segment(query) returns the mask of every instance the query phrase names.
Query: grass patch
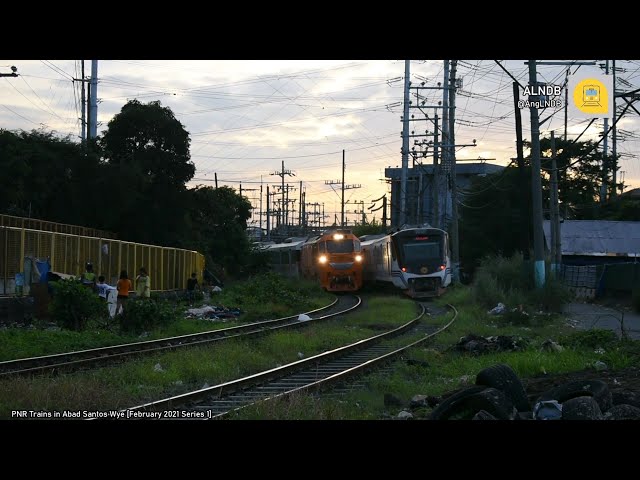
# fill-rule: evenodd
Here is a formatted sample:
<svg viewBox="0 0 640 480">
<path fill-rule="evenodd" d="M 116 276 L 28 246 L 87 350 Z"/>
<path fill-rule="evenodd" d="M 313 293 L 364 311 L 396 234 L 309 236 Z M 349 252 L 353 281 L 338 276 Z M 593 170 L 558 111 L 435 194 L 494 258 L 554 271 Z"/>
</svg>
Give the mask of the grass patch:
<svg viewBox="0 0 640 480">
<path fill-rule="evenodd" d="M 209 304 L 232 307 L 239 306 L 243 312 L 237 320 L 224 322 L 213 322 L 206 320 L 185 319 L 183 313 L 189 307 L 183 302 L 178 303 L 172 318 L 167 317 L 168 308 L 164 308 L 164 321 L 155 325 L 150 322 L 143 322 L 151 315 L 145 311 L 146 316 L 137 323 L 149 329 L 141 336 L 132 332 L 121 332 L 115 319 L 111 319 L 106 328 L 99 322 L 90 320 L 84 331 L 78 332 L 67 330 L 51 330 L 40 328 L 11 328 L 0 331 L 0 361 L 39 356 L 161 338 L 195 333 L 229 327 L 248 322 L 283 317 L 319 308 L 329 304 L 334 300 L 334 296 L 323 292 L 317 285 L 307 282 L 294 282 L 271 275 L 255 277 L 247 282 L 240 282 L 220 293 L 212 295 Z M 263 285 L 256 295 L 251 294 L 257 284 Z M 265 291 L 272 295 L 266 300 Z M 282 295 L 274 293 L 274 289 L 278 290 Z"/>
<path fill-rule="evenodd" d="M 355 313 L 344 318 L 307 326 L 299 330 L 281 331 L 256 340 L 231 340 L 212 346 L 204 346 L 153 355 L 128 362 L 122 365 L 55 377 L 51 376 L 36 377 L 27 381 L 23 379 L 8 379 L 0 382 L 0 417 L 9 418 L 11 410 L 40 410 L 44 404 L 50 410 L 74 409 L 80 404 L 84 410 L 110 410 L 147 402 L 209 385 L 217 384 L 298 360 L 300 353 L 307 357 L 378 334 L 377 326 L 381 324 L 390 329 L 408 321 L 416 316 L 415 304 L 409 300 L 389 297 L 373 301 L 369 309 Z"/>
</svg>

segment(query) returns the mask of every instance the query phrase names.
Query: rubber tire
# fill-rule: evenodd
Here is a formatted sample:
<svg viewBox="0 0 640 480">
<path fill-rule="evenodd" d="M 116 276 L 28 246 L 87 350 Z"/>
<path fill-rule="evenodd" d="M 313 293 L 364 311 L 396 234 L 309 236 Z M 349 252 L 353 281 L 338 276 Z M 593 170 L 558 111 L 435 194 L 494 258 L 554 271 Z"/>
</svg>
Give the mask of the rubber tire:
<svg viewBox="0 0 640 480">
<path fill-rule="evenodd" d="M 481 410 L 475 414 L 472 419 L 473 420 L 496 420 L 498 419 L 491 414 L 484 410 Z"/>
<path fill-rule="evenodd" d="M 601 411 L 605 412 L 613 406 L 612 396 L 607 384 L 599 380 L 579 380 L 566 383 L 545 392 L 539 397 L 538 401 L 555 400 L 563 404 L 570 399 L 583 396 L 591 396 L 595 399 L 599 406 Z"/>
<path fill-rule="evenodd" d="M 562 403 L 562 420 L 600 420 L 603 418 L 601 410 L 595 398 L 591 396 L 578 396 L 570 399 Z"/>
<path fill-rule="evenodd" d="M 529 403 L 527 395 L 523 385 L 518 376 L 510 366 L 505 364 L 498 364 L 493 366 L 486 368 L 479 372 L 476 378 L 476 385 L 482 385 L 500 390 L 508 397 L 519 412 L 531 411 L 531 407 Z"/>
<path fill-rule="evenodd" d="M 606 420 L 640 420 L 640 408 L 632 405 L 624 404 L 620 404 L 615 406 L 608 410 L 605 416 Z"/>
<path fill-rule="evenodd" d="M 432 412 L 430 416 L 430 420 L 439 420 L 452 408 L 465 398 L 469 396 L 481 392 L 487 388 L 483 386 L 473 386 L 460 391 L 442 400 Z"/>
<path fill-rule="evenodd" d="M 478 412 L 483 410 L 500 420 L 512 420 L 514 417 L 514 408 L 510 399 L 501 391 L 493 388 L 477 387 L 472 387 L 460 393 L 466 393 L 466 395 L 461 395 L 457 398 L 450 397 L 451 402 L 445 402 L 433 411 L 430 418 L 433 420 L 446 420 L 453 416 L 466 410 L 473 412 L 469 419 Z M 476 389 L 483 389 L 479 391 Z"/>
</svg>

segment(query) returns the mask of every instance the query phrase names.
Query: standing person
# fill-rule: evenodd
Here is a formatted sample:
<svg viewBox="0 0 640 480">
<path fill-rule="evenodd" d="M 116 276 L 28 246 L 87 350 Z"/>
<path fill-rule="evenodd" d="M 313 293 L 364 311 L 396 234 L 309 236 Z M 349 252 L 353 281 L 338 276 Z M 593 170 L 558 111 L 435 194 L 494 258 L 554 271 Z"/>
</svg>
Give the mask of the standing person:
<svg viewBox="0 0 640 480">
<path fill-rule="evenodd" d="M 118 291 L 116 313 L 124 313 L 124 307 L 125 303 L 129 296 L 129 291 L 133 290 L 133 286 L 131 281 L 128 277 L 126 270 L 122 270 L 120 274 L 120 278 L 117 283 L 116 287 Z"/>
<path fill-rule="evenodd" d="M 93 271 L 93 267 L 92 263 L 88 262 L 85 267 L 85 271 L 80 277 L 82 284 L 95 289 L 95 282 L 96 276 Z"/>
<path fill-rule="evenodd" d="M 116 287 L 111 286 L 105 283 L 105 278 L 102 274 L 98 278 L 98 283 L 96 284 L 96 288 L 99 298 L 107 305 L 110 316 L 112 319 L 116 312 L 115 313 L 114 303 L 117 301 L 114 294 L 110 295 L 112 291 L 116 292 Z"/>
<path fill-rule="evenodd" d="M 187 292 L 189 301 L 191 306 L 193 306 L 193 302 L 195 298 L 195 291 L 196 289 L 200 289 L 198 282 L 196 273 L 192 273 L 190 278 L 188 279 L 187 284 Z"/>
<path fill-rule="evenodd" d="M 137 298 L 150 298 L 150 278 L 144 266 L 139 269 L 139 274 L 136 278 L 136 292 Z"/>
</svg>

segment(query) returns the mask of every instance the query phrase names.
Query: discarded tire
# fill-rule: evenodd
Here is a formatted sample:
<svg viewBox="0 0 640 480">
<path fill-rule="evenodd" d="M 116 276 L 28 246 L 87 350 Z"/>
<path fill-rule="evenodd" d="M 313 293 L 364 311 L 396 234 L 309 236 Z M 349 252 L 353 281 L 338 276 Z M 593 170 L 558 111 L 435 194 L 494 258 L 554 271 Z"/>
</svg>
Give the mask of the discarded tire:
<svg viewBox="0 0 640 480">
<path fill-rule="evenodd" d="M 531 409 L 525 390 L 520 380 L 517 375 L 510 366 L 503 364 L 499 364 L 486 368 L 477 374 L 476 380 L 476 384 L 494 388 L 503 391 L 505 395 L 509 398 L 518 411 L 530 411 Z"/>
<path fill-rule="evenodd" d="M 580 380 L 567 383 L 554 388 L 544 393 L 539 397 L 538 401 L 549 400 L 556 400 L 563 405 L 563 412 L 565 402 L 573 398 L 584 396 L 591 396 L 598 404 L 602 412 L 605 412 L 612 407 L 612 395 L 606 383 L 599 380 Z"/>
<path fill-rule="evenodd" d="M 513 420 L 515 413 L 515 409 L 510 399 L 501 391 L 494 388 L 488 388 L 480 386 L 476 386 L 465 390 L 447 399 L 433 411 L 430 418 L 433 420 L 446 420 L 456 416 L 460 419 L 470 419 L 478 412 L 483 410 L 500 420 Z"/>
<path fill-rule="evenodd" d="M 605 416 L 606 420 L 640 420 L 640 408 L 636 407 L 632 405 L 625 404 L 621 404 L 615 406 L 608 410 Z"/>
<path fill-rule="evenodd" d="M 498 420 L 494 416 L 484 410 L 481 410 L 475 414 L 472 419 L 473 420 Z"/>
<path fill-rule="evenodd" d="M 602 412 L 595 398 L 591 396 L 582 396 L 578 397 L 572 398 L 562 403 L 562 420 L 602 420 Z"/>
</svg>

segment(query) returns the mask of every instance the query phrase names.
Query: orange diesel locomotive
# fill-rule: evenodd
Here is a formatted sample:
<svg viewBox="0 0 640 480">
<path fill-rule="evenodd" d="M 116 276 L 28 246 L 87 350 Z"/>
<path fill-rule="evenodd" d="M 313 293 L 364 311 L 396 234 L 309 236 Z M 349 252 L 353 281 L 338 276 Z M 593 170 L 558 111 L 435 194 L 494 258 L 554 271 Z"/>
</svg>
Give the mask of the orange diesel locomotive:
<svg viewBox="0 0 640 480">
<path fill-rule="evenodd" d="M 348 230 L 335 230 L 326 232 L 319 236 L 310 238 L 302 245 L 301 254 L 301 272 L 303 277 L 317 279 L 323 288 L 332 292 L 356 291 L 361 289 L 363 281 L 363 257 L 359 239 Z"/>
</svg>

